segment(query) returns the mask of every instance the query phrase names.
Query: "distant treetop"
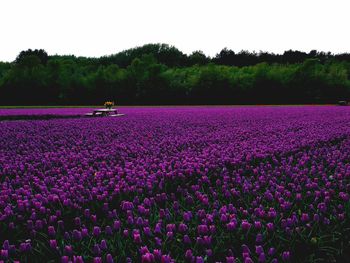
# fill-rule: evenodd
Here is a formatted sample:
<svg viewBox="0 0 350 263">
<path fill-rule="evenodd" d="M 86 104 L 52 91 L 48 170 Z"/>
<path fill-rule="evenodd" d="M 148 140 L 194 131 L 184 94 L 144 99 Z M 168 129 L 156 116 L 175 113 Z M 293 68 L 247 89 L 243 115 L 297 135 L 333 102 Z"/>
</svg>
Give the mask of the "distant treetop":
<svg viewBox="0 0 350 263">
<path fill-rule="evenodd" d="M 37 56 L 42 64 L 46 65 L 47 61 L 51 58 L 73 59 L 81 62 L 85 60 L 88 63 L 92 63 L 99 65 L 107 65 L 116 64 L 121 68 L 125 68 L 129 66 L 135 58 L 140 58 L 144 55 L 151 55 L 160 63 L 170 67 L 186 67 L 196 65 L 202 65 L 212 63 L 220 65 L 235 66 L 239 67 L 246 66 L 250 66 L 265 62 L 268 63 L 289 64 L 302 63 L 306 60 L 316 58 L 322 62 L 331 59 L 350 62 L 350 53 L 334 54 L 327 52 L 312 50 L 308 53 L 295 50 L 287 50 L 282 54 L 278 54 L 260 51 L 259 52 L 243 50 L 236 52 L 228 48 L 224 48 L 213 57 L 206 56 L 202 51 L 198 50 L 193 52 L 188 56 L 172 45 L 156 43 L 158 44 L 148 44 L 138 47 L 131 48 L 108 56 L 103 56 L 99 58 L 90 58 L 61 55 L 48 56 L 46 50 L 40 49 L 21 51 L 14 63 L 19 64 L 25 57 L 32 56 Z"/>
<path fill-rule="evenodd" d="M 19 55 L 16 58 L 15 62 L 16 64 L 20 64 L 26 57 L 31 56 L 35 56 L 39 58 L 41 63 L 42 64 L 46 65 L 47 61 L 48 61 L 49 57 L 46 51 L 42 49 L 38 49 L 32 50 L 33 49 L 29 49 L 25 51 L 21 51 Z"/>
</svg>

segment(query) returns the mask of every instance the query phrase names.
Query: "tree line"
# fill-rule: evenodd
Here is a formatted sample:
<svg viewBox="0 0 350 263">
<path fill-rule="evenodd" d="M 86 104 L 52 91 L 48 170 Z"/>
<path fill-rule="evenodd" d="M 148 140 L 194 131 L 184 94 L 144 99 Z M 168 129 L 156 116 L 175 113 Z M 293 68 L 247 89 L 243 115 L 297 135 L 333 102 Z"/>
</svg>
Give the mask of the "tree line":
<svg viewBox="0 0 350 263">
<path fill-rule="evenodd" d="M 107 100 L 115 101 L 118 105 L 157 104 L 258 104 L 333 103 L 337 101 L 350 99 L 350 54 L 333 54 L 314 50 L 308 53 L 290 50 L 280 54 L 242 51 L 237 53 L 225 48 L 212 58 L 197 50 L 188 56 L 175 47 L 164 44 L 150 44 L 140 47 L 132 48 L 110 56 L 95 58 L 68 56 L 50 56 L 42 49 L 22 51 L 12 63 L 0 62 L 0 105 L 73 105 L 102 104 Z"/>
</svg>

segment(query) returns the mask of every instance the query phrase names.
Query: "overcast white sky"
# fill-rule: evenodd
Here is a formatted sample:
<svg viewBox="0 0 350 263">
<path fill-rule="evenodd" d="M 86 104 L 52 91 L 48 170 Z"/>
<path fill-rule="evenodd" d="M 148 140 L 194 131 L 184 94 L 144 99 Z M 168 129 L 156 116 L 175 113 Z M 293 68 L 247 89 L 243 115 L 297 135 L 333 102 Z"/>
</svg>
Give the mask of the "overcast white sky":
<svg viewBox="0 0 350 263">
<path fill-rule="evenodd" d="M 199 0 L 70 0 L 0 0 L 0 61 L 13 61 L 21 50 L 43 48 L 50 54 L 73 54 L 79 56 L 97 56 L 113 54 L 126 49 L 148 43 L 167 43 L 175 46 L 185 53 L 190 53 L 195 50 L 202 50 L 205 54 L 213 56 L 225 47 L 238 51 L 243 50 L 268 51 L 278 53 L 288 49 L 307 51 L 314 49 L 336 53 L 350 52 L 350 5 L 348 0 L 216 0 L 209 1 Z"/>
</svg>

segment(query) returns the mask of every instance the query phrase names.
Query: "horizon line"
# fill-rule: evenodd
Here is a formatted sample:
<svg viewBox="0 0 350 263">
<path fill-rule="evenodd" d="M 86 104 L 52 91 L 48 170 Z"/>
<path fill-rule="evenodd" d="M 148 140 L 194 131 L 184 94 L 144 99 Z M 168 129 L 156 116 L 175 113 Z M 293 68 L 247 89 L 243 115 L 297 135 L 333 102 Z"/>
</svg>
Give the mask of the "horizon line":
<svg viewBox="0 0 350 263">
<path fill-rule="evenodd" d="M 151 43 L 146 43 L 142 45 L 136 45 L 136 46 L 121 50 L 114 53 L 97 56 L 80 55 L 76 55 L 72 53 L 60 54 L 56 53 L 51 55 L 44 47 L 38 48 L 34 48 L 30 47 L 19 51 L 18 54 L 23 51 L 32 50 L 43 50 L 49 54 L 47 55 L 51 57 L 58 56 L 70 56 L 78 58 L 98 59 L 100 58 L 113 56 L 126 51 L 143 47 L 149 45 L 166 45 L 170 47 L 176 48 L 178 50 L 182 53 L 188 56 L 196 52 L 201 52 L 208 58 L 212 59 L 216 57 L 222 50 L 226 49 L 232 51 L 236 54 L 243 52 L 247 52 L 251 54 L 256 54 L 258 55 L 262 53 L 267 53 L 273 55 L 282 55 L 288 51 L 293 51 L 300 52 L 308 54 L 312 51 L 316 51 L 317 53 L 321 53 L 333 55 L 337 55 L 350 54 L 350 51 L 336 52 L 319 50 L 315 49 L 310 49 L 309 51 L 297 49 L 291 49 L 293 48 L 286 49 L 282 52 L 278 52 L 262 50 L 256 51 L 257 50 L 241 49 L 238 51 L 228 47 L 223 47 L 213 56 L 206 54 L 203 50 L 199 49 L 194 50 L 190 52 L 185 52 L 178 48 L 174 45 L 166 43 L 156 42 L 149 42 Z M 12 60 L 0 60 L 0 62 L 7 63 L 12 63 L 17 59 L 15 58 Z"/>
</svg>

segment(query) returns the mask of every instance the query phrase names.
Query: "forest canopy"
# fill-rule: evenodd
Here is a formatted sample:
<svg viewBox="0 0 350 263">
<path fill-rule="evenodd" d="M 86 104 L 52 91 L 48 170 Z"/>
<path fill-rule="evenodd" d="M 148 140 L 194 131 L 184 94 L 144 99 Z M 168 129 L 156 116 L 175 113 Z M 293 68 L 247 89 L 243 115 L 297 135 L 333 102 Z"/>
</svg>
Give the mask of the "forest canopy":
<svg viewBox="0 0 350 263">
<path fill-rule="evenodd" d="M 334 103 L 339 100 L 350 100 L 350 53 L 334 54 L 314 50 L 308 53 L 290 50 L 286 51 L 282 54 L 263 52 L 256 53 L 243 50 L 237 53 L 224 47 L 215 57 L 208 57 L 201 51 L 194 51 L 191 55 L 186 55 L 175 47 L 165 44 L 148 44 L 143 46 L 126 50 L 113 55 L 94 58 L 55 55 L 50 57 L 45 50 L 39 49 L 22 51 L 12 63 L 0 62 L 0 105 L 82 105 L 95 104 L 100 105 L 107 100 L 115 101 L 118 105 L 163 104 L 259 104 Z"/>
</svg>

